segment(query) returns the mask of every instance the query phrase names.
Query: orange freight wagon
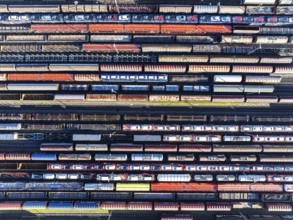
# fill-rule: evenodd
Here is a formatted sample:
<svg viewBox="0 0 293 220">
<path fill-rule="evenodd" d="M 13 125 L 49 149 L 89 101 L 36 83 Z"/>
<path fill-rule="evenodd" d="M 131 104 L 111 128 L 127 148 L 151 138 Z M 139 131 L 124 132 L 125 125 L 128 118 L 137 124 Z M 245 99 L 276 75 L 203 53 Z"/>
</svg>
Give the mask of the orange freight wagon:
<svg viewBox="0 0 293 220">
<path fill-rule="evenodd" d="M 92 33 L 124 33 L 124 25 L 122 24 L 90 24 L 89 27 L 89 32 Z"/>
<path fill-rule="evenodd" d="M 196 25 L 186 25 L 178 24 L 176 25 L 161 25 L 161 33 L 164 34 L 195 34 L 197 33 L 197 29 Z"/>
<path fill-rule="evenodd" d="M 231 26 L 225 25 L 198 25 L 197 28 L 196 33 L 201 33 L 199 34 L 208 33 L 232 33 L 232 29 Z"/>
<path fill-rule="evenodd" d="M 126 24 L 125 27 L 125 33 L 145 34 L 159 34 L 160 32 L 160 25 L 152 24 Z"/>
</svg>

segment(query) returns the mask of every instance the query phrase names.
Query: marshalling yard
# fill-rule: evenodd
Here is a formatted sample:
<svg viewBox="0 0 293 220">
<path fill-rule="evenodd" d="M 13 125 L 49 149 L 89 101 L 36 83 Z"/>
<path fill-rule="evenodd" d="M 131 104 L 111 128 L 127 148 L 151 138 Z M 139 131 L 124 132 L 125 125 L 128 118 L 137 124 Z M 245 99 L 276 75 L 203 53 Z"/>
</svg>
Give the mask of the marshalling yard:
<svg viewBox="0 0 293 220">
<path fill-rule="evenodd" d="M 0 0 L 0 219 L 63 220 L 67 219 L 130 220 L 293 220 L 293 76 L 293 0 L 139 0 L 92 0 L 70 1 L 66 0 L 36 1 L 18 0 L 10 1 Z"/>
</svg>

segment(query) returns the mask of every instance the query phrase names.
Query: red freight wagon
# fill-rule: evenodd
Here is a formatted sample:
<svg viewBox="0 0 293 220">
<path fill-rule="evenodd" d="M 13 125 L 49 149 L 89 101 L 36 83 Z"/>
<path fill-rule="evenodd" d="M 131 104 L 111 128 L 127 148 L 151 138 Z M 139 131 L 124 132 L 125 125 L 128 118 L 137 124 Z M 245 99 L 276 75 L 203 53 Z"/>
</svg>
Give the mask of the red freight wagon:
<svg viewBox="0 0 293 220">
<path fill-rule="evenodd" d="M 162 145 L 158 144 L 160 145 L 145 145 L 145 151 L 148 152 L 177 152 L 177 145 Z"/>
<path fill-rule="evenodd" d="M 204 211 L 205 209 L 205 204 L 203 203 L 199 203 L 195 202 L 197 203 L 191 202 L 193 203 L 185 202 L 181 202 L 180 205 L 180 210 L 183 211 Z"/>
<path fill-rule="evenodd" d="M 118 96 L 118 100 L 121 101 L 148 101 L 148 95 L 137 95 L 123 94 L 119 94 Z"/>
<path fill-rule="evenodd" d="M 86 96 L 86 100 L 91 101 L 116 101 L 116 94 L 87 94 Z"/>
<path fill-rule="evenodd" d="M 152 24 L 126 24 L 125 27 L 125 33 L 145 34 L 159 34 L 160 32 L 160 25 Z"/>
<path fill-rule="evenodd" d="M 124 33 L 124 25 L 122 24 L 90 24 L 89 27 L 89 32 L 92 33 Z"/>
<path fill-rule="evenodd" d="M 152 191 L 179 191 L 177 192 L 184 191 L 203 192 L 216 192 L 216 184 L 208 183 L 152 183 L 151 188 Z"/>
<path fill-rule="evenodd" d="M 82 49 L 83 51 L 90 52 L 99 52 L 114 53 L 118 53 L 116 52 L 123 53 L 138 53 L 141 51 L 141 47 L 140 45 L 130 44 L 115 44 L 117 45 L 111 44 L 83 44 Z"/>
<path fill-rule="evenodd" d="M 152 209 L 152 203 L 150 202 L 129 202 L 128 205 L 128 210 L 147 210 L 151 211 Z"/>
<path fill-rule="evenodd" d="M 196 33 L 201 33 L 199 34 L 208 33 L 232 33 L 232 27 L 227 25 L 198 25 L 197 28 Z"/>
<path fill-rule="evenodd" d="M 88 31 L 88 26 L 85 24 L 68 24 L 50 25 L 46 25 L 38 24 L 34 25 L 35 24 L 31 25 L 31 32 L 38 33 L 87 33 Z"/>
</svg>

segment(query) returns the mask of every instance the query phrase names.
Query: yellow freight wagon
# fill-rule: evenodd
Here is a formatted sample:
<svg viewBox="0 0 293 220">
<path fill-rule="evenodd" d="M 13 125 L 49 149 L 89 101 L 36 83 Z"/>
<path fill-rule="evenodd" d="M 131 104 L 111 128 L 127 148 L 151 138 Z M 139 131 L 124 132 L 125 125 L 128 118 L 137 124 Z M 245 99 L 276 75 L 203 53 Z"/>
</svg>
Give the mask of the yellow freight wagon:
<svg viewBox="0 0 293 220">
<path fill-rule="evenodd" d="M 116 186 L 116 191 L 150 191 L 150 184 L 140 183 L 117 183 Z"/>
</svg>

